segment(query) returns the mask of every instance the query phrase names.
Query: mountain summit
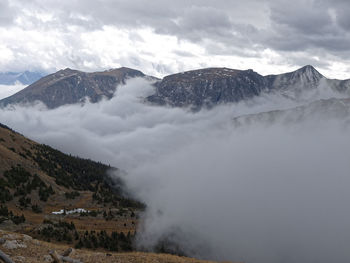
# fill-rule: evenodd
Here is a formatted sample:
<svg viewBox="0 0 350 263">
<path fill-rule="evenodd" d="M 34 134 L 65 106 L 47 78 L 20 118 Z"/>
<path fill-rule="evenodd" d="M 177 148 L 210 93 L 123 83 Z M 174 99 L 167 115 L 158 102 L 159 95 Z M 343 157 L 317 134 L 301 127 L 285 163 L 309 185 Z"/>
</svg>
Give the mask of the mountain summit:
<svg viewBox="0 0 350 263">
<path fill-rule="evenodd" d="M 210 107 L 219 103 L 236 102 L 259 94 L 268 87 L 264 78 L 260 75 L 252 70 L 237 70 L 225 68 L 206 68 L 208 69 L 193 70 L 168 76 L 155 84 L 156 89 L 156 93 L 148 98 L 149 102 L 162 105 L 167 104 L 171 106 L 182 107 L 192 106 L 194 108 L 200 108 L 206 106 Z"/>
<path fill-rule="evenodd" d="M 42 78 L 28 87 L 13 95 L 0 101 L 0 105 L 5 106 L 9 104 L 26 103 L 30 103 L 36 101 L 41 101 L 49 108 L 55 108 L 67 104 L 72 104 L 81 102 L 87 97 L 92 103 L 97 102 L 104 97 L 111 98 L 119 84 L 125 84 L 126 79 L 137 77 L 145 77 L 145 75 L 140 71 L 124 67 L 116 69 L 113 69 L 101 72 L 88 73 L 67 68 Z"/>
<path fill-rule="evenodd" d="M 270 86 L 274 89 L 289 89 L 292 87 L 300 89 L 309 89 L 316 88 L 319 84 L 322 79 L 326 78 L 316 70 L 313 66 L 307 65 L 295 71 L 283 74 L 277 75 L 272 75 L 266 76 Z"/>
</svg>

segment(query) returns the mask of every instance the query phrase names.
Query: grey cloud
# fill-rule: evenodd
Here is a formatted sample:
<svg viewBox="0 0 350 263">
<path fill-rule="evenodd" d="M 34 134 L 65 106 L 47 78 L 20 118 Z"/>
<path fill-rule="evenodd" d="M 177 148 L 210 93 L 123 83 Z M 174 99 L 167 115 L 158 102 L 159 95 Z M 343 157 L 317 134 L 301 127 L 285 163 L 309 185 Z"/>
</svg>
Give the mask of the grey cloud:
<svg viewBox="0 0 350 263">
<path fill-rule="evenodd" d="M 61 46 L 64 51 L 78 53 L 70 60 L 59 58 L 61 67 L 77 65 L 83 71 L 89 64 L 93 68 L 99 68 L 98 59 L 92 59 L 86 50 L 82 50 L 82 42 L 78 35 L 92 31 L 104 30 L 104 26 L 109 26 L 127 31 L 131 42 L 139 43 L 143 40 L 135 33 L 136 29 L 149 28 L 156 34 L 168 35 L 200 45 L 205 51 L 205 55 L 236 56 L 244 58 L 261 58 L 264 50 L 269 49 L 287 57 L 300 53 L 309 57 L 316 53 L 323 52 L 323 57 L 328 59 L 326 63 L 330 63 L 336 60 L 346 63 L 350 56 L 350 39 L 348 11 L 350 7 L 349 1 L 341 0 L 299 0 L 291 2 L 284 0 L 263 1 L 251 0 L 247 1 L 181 0 L 174 2 L 158 0 L 150 1 L 141 0 L 131 1 L 119 0 L 115 1 L 107 0 L 65 1 L 47 0 L 24 1 L 12 0 L 10 12 L 8 2 L 2 2 L 3 8 L 1 14 L 9 21 L 9 15 L 13 17 L 14 6 L 23 22 L 16 22 L 19 27 L 26 31 L 35 30 L 43 34 L 54 31 L 61 35 Z M 117 63 L 127 61 L 128 65 L 137 65 L 165 64 L 161 61 L 142 63 L 132 58 L 128 60 L 124 58 Z M 12 61 L 15 65 L 29 64 L 32 58 L 26 59 L 26 53 L 21 61 Z M 51 69 L 55 59 L 51 57 L 52 52 L 46 52 Z M 179 59 L 176 66 L 170 66 L 170 72 L 183 67 Z M 47 14 L 52 17 L 48 20 L 42 19 L 38 14 Z M 29 53 L 25 48 L 16 50 L 15 59 L 19 52 Z M 77 31 L 70 31 L 72 26 L 79 27 Z M 152 73 L 157 66 L 151 68 Z"/>
<path fill-rule="evenodd" d="M 341 26 L 343 30 L 347 31 L 348 33 L 350 30 L 350 17 L 349 19 L 350 6 L 349 2 L 345 0 L 338 0 L 332 1 L 328 0 L 328 2 L 330 6 L 335 13 L 335 19 L 339 26 Z"/>
<path fill-rule="evenodd" d="M 315 49 L 321 48 L 338 56 L 348 56 L 350 37 L 347 31 L 349 21 L 347 11 L 350 7 L 348 1 L 337 1 L 332 5 L 333 1 L 321 0 L 314 0 L 282 1 L 248 1 L 244 4 L 234 1 L 227 2 L 215 1 L 181 1 L 169 4 L 165 1 L 154 1 L 146 4 L 141 0 L 129 3 L 123 1 L 111 2 L 88 2 L 82 11 L 72 8 L 77 12 L 84 12 L 91 17 L 104 23 L 112 24 L 117 26 L 136 27 L 148 26 L 154 29 L 156 33 L 174 35 L 181 39 L 185 39 L 200 43 L 205 47 L 207 43 L 216 42 L 222 47 L 219 53 L 242 55 L 237 51 L 244 48 L 259 51 L 265 48 L 288 51 L 307 50 L 311 52 Z M 335 10 L 336 20 L 332 19 L 331 10 Z M 247 14 L 250 19 L 244 19 L 241 13 Z M 265 20 L 260 17 L 265 16 Z"/>
<path fill-rule="evenodd" d="M 193 54 L 192 53 L 181 50 L 174 50 L 173 52 L 179 56 L 184 57 L 193 57 Z"/>
<path fill-rule="evenodd" d="M 311 35 L 317 35 L 332 32 L 332 21 L 330 16 L 328 12 L 328 6 L 321 5 L 316 2 L 312 0 L 297 0 L 292 3 L 290 1 L 282 0 L 271 5 L 271 17 L 272 21 L 279 25 L 284 25 L 288 27 L 304 34 Z"/>
<path fill-rule="evenodd" d="M 292 3 L 288 1 L 271 2 L 270 8 L 271 12 L 270 16 L 272 24 L 271 31 L 267 32 L 266 37 L 263 41 L 264 44 L 278 50 L 291 51 L 307 51 L 311 54 L 318 49 L 322 49 L 339 57 L 345 57 L 349 58 L 350 36 L 348 32 L 349 27 L 340 26 L 347 22 L 348 16 L 341 15 L 349 9 L 349 2 L 345 1 L 309 0 L 299 0 Z M 332 15 L 333 11 L 336 15 L 336 20 Z"/>
<path fill-rule="evenodd" d="M 205 7 L 191 6 L 190 8 L 186 9 L 183 15 L 178 19 L 177 24 L 179 35 L 191 40 L 202 40 L 202 38 L 219 36 L 220 37 L 224 36 L 228 34 L 231 35 L 230 31 L 232 30 L 232 24 L 227 14 L 223 10 L 219 10 L 211 7 Z"/>
<path fill-rule="evenodd" d="M 0 2 L 0 26 L 6 26 L 12 24 L 16 16 L 16 12 L 15 9 L 10 6 L 10 2 L 8 0 L 4 0 Z"/>
</svg>

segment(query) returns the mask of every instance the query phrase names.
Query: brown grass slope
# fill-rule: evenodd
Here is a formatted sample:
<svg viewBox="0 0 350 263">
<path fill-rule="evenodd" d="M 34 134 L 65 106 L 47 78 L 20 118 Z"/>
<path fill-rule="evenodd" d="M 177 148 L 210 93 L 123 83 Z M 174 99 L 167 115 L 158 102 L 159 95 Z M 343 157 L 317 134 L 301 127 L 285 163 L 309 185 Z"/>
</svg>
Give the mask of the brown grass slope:
<svg viewBox="0 0 350 263">
<path fill-rule="evenodd" d="M 1 245 L 1 249 L 12 259 L 16 262 L 36 263 L 43 262 L 51 262 L 49 254 L 50 250 L 56 250 L 60 254 L 61 254 L 70 247 L 62 244 L 54 244 L 33 239 L 28 236 L 5 231 L 0 231 L 0 238 L 3 238 L 4 242 L 8 242 Z M 101 262 L 110 263 L 114 262 L 117 263 L 190 263 L 210 263 L 213 261 L 207 261 L 165 254 L 159 254 L 138 252 L 120 253 L 116 253 L 112 252 L 108 253 L 104 252 L 97 252 L 89 250 L 78 249 L 74 249 L 72 253 L 69 256 L 74 259 L 79 260 L 85 263 L 103 263 Z M 8 244 L 14 241 L 18 248 L 9 248 Z"/>
<path fill-rule="evenodd" d="M 0 215 L 0 228 L 35 235 L 45 219 L 54 223 L 61 221 L 74 224 L 76 232 L 97 231 L 105 231 L 109 234 L 115 232 L 127 234 L 134 234 L 137 224 L 137 213 L 144 206 L 140 203 L 120 195 L 118 182 L 113 188 L 114 181 L 110 180 L 106 173 L 111 167 L 102 164 L 66 155 L 48 147 L 39 144 L 17 133 L 3 125 L 0 125 L 0 192 L 8 191 L 12 198 L 11 200 L 0 200 L 0 207 L 4 206 L 16 216 L 24 215 L 26 219 L 24 223 L 15 224 Z M 81 208 L 95 213 L 87 214 L 52 215 L 52 211 L 69 210 Z M 22 178 L 14 185 L 9 183 L 12 176 L 16 175 L 15 171 L 7 175 L 11 171 L 19 170 L 28 174 L 28 182 L 21 182 Z M 36 175 L 43 185 L 30 191 L 26 190 Z M 47 201 L 40 193 L 40 189 L 48 190 L 50 186 L 54 192 L 47 196 Z M 31 200 L 26 204 L 22 205 L 25 199 Z M 33 206 L 39 207 L 39 211 L 34 211 Z M 66 195 L 74 193 L 72 197 Z"/>
</svg>

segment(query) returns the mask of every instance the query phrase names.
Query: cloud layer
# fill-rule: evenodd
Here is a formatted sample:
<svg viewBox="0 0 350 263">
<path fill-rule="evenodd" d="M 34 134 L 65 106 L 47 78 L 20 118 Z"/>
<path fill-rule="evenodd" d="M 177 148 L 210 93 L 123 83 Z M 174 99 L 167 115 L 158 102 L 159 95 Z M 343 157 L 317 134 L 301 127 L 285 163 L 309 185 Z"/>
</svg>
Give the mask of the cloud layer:
<svg viewBox="0 0 350 263">
<path fill-rule="evenodd" d="M 23 2 L 18 0 L 2 2 L 0 7 L 0 70 L 4 71 L 11 70 L 36 69 L 52 71 L 62 68 L 71 67 L 83 70 L 94 70 L 122 66 L 134 67 L 157 76 L 200 67 L 221 66 L 244 69 L 253 68 L 265 74 L 286 71 L 307 64 L 312 64 L 331 77 L 348 78 L 349 46 L 350 39 L 348 11 L 350 6 L 347 0 L 299 0 L 291 2 L 286 0 L 262 1 L 253 0 L 245 1 L 229 1 L 195 0 L 173 2 L 156 0 L 151 3 L 144 0 L 130 1 L 89 0 L 64 2 L 55 0 L 45 1 L 40 0 Z"/>
<path fill-rule="evenodd" d="M 318 93 L 302 96 L 304 101 L 289 100 L 277 94 L 261 96 L 250 101 L 218 107 L 210 111 L 190 112 L 183 109 L 150 106 L 142 103 L 142 98 L 154 91 L 151 85 L 141 79 L 132 79 L 124 86 L 118 87 L 116 96 L 111 100 L 93 104 L 64 106 L 54 110 L 47 110 L 40 104 L 29 107 L 19 107 L 0 111 L 1 122 L 39 142 L 46 143 L 66 152 L 101 161 L 126 170 L 128 174 L 125 178 L 129 192 L 145 201 L 148 207 L 139 231 L 138 242 L 139 247 L 151 249 L 165 237 L 179 244 L 182 250 L 193 256 L 223 260 L 255 262 L 346 262 L 350 260 L 348 247 L 350 214 L 348 207 L 350 179 L 348 175 L 350 150 L 349 129 L 349 114 L 324 115 L 322 111 L 299 110 L 290 112 L 273 119 L 258 115 L 250 124 L 237 126 L 233 119 L 238 116 L 280 109 L 287 109 L 319 99 L 325 99 L 340 96 L 323 87 Z M 337 110 L 327 107 L 327 113 Z M 349 106 L 341 112 L 349 112 Z"/>
</svg>

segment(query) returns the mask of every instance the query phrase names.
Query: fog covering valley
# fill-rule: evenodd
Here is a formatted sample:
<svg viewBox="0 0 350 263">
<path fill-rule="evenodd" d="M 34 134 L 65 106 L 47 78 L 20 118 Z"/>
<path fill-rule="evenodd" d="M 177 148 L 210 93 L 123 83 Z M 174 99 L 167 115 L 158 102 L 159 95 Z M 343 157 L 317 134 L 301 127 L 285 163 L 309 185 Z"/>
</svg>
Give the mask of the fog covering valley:
<svg viewBox="0 0 350 263">
<path fill-rule="evenodd" d="M 30 138 L 49 145 L 65 152 L 103 162 L 127 171 L 124 177 L 129 193 L 146 203 L 147 207 L 137 238 L 139 248 L 152 250 L 160 240 L 167 240 L 189 255 L 201 258 L 250 262 L 348 262 L 350 258 L 348 245 L 350 240 L 349 178 L 350 164 L 350 101 L 347 95 L 333 92 L 326 86 L 320 85 L 317 90 L 309 91 L 296 99 L 280 94 L 265 94 L 243 102 L 218 106 L 212 109 L 195 112 L 186 109 L 154 106 L 144 103 L 144 98 L 153 92 L 152 85 L 143 79 L 131 79 L 123 86 L 118 87 L 116 94 L 112 99 L 93 104 L 63 106 L 49 111 L 42 104 L 15 106 L 0 110 L 1 122 Z"/>
</svg>

